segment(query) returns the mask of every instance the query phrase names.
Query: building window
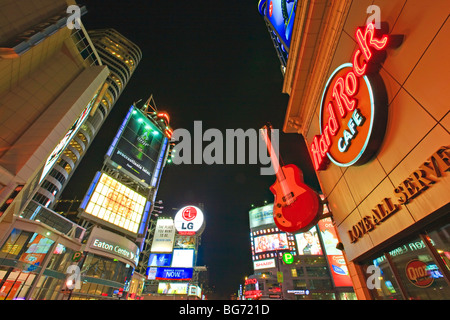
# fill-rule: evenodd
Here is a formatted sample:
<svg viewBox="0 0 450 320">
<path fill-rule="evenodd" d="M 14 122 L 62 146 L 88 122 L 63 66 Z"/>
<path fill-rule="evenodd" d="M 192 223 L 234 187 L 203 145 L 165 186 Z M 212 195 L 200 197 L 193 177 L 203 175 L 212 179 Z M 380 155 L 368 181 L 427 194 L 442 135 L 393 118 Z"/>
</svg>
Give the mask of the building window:
<svg viewBox="0 0 450 320">
<path fill-rule="evenodd" d="M 450 237 L 450 218 L 445 221 L 425 229 L 417 234 L 401 241 L 384 251 L 361 263 L 362 268 L 367 278 L 367 284 L 373 298 L 379 300 L 396 299 L 419 300 L 433 300 L 450 299 L 449 259 L 450 255 L 449 241 Z"/>
</svg>

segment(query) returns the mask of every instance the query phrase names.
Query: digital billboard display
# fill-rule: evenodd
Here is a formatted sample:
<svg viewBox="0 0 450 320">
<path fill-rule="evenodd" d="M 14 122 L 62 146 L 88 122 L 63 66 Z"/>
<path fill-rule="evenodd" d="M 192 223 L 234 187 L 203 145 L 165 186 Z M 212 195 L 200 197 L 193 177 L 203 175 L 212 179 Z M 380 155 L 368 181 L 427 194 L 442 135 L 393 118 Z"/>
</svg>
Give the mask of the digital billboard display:
<svg viewBox="0 0 450 320">
<path fill-rule="evenodd" d="M 287 239 L 286 233 L 278 233 L 274 234 L 271 234 L 259 236 L 254 238 L 255 249 L 255 253 L 260 253 L 277 250 L 285 250 L 289 249 Z"/>
<path fill-rule="evenodd" d="M 173 252 L 172 262 L 171 266 L 174 267 L 188 268 L 192 268 L 193 267 L 194 259 L 194 250 L 192 249 L 174 249 Z"/>
<path fill-rule="evenodd" d="M 323 253 L 318 236 L 317 230 L 315 226 L 309 230 L 305 232 L 296 234 L 295 237 L 297 243 L 298 251 L 298 255 L 322 255 Z"/>
<path fill-rule="evenodd" d="M 151 253 L 149 258 L 148 265 L 148 266 L 153 267 L 169 267 L 171 266 L 172 258 L 172 254 L 156 253 L 158 254 L 152 253 Z"/>
<path fill-rule="evenodd" d="M 106 155 L 115 166 L 126 171 L 132 177 L 148 186 L 153 186 L 156 181 L 153 177 L 156 168 L 162 155 L 160 154 L 165 152 L 168 140 L 163 133 L 146 115 L 132 105 L 116 135 Z"/>
<path fill-rule="evenodd" d="M 193 269 L 191 268 L 157 268 L 155 278 L 157 280 L 182 280 L 186 281 L 192 279 L 193 273 Z"/>
<path fill-rule="evenodd" d="M 173 251 L 175 233 L 176 233 L 174 224 L 173 220 L 169 218 L 165 219 L 160 217 L 157 221 L 154 234 L 151 248 L 151 252 L 162 253 L 169 253 Z"/>
<path fill-rule="evenodd" d="M 276 257 L 278 252 L 283 252 L 288 251 L 292 253 L 292 254 L 296 254 L 296 250 L 294 237 L 291 233 L 280 232 L 279 228 L 273 227 L 268 227 L 260 230 L 252 231 L 250 234 L 252 249 L 252 256 L 253 260 L 258 260 L 272 258 Z"/>
<path fill-rule="evenodd" d="M 188 283 L 165 282 L 164 282 L 159 282 L 157 292 L 160 294 L 187 294 L 188 290 Z"/>
<path fill-rule="evenodd" d="M 328 262 L 330 266 L 332 277 L 336 287 L 353 286 L 349 273 L 344 256 L 340 250 L 335 247 L 339 241 L 337 236 L 336 229 L 332 222 L 331 218 L 321 219 L 318 223 L 319 230 L 320 230 L 323 243 Z"/>
<path fill-rule="evenodd" d="M 249 211 L 249 216 L 250 228 L 254 228 L 259 227 L 265 225 L 274 224 L 273 213 L 273 203 L 268 205 L 261 207 L 256 208 Z"/>
<path fill-rule="evenodd" d="M 113 178 L 104 173 L 98 173 L 95 178 L 80 207 L 84 211 L 82 214 L 85 218 L 94 217 L 97 222 L 108 224 L 112 226 L 118 227 L 134 234 L 138 232 L 140 223 L 145 211 L 147 202 L 146 198 Z"/>
</svg>

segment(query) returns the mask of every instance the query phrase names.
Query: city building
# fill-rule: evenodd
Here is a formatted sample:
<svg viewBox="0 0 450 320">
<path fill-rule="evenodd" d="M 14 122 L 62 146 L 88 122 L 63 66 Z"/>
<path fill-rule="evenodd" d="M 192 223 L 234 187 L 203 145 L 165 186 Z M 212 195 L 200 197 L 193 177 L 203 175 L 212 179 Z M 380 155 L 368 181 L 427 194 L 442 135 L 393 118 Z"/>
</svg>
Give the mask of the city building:
<svg viewBox="0 0 450 320">
<path fill-rule="evenodd" d="M 169 300 L 180 299 L 203 300 L 207 291 L 207 266 L 198 266 L 198 250 L 201 243 L 201 236 L 205 228 L 205 222 L 202 203 L 198 207 L 189 205 L 179 209 L 174 217 L 160 216 L 153 220 L 147 236 L 145 247 L 141 255 L 140 268 L 140 273 L 146 276 L 143 294 L 144 300 Z"/>
<path fill-rule="evenodd" d="M 4 1 L 0 6 L 0 125 L 0 299 L 57 299 L 61 294 L 59 289 L 63 283 L 72 258 L 81 247 L 85 229 L 43 206 L 37 205 L 30 209 L 27 205 L 59 155 L 63 151 L 92 110 L 96 109 L 106 79 L 109 73 L 108 67 L 102 64 L 79 18 L 86 13 L 86 7 L 78 8 L 80 16 L 74 18 L 67 10 L 69 5 L 74 5 L 75 1 L 46 0 L 37 2 L 25 0 L 20 2 Z"/>
<path fill-rule="evenodd" d="M 450 231 L 449 201 L 450 181 L 449 170 L 450 114 L 445 95 L 448 88 L 448 82 L 445 76 L 450 70 L 448 59 L 450 28 L 450 2 L 443 0 L 428 2 L 404 0 L 400 1 L 296 1 L 294 24 L 289 33 L 290 44 L 283 87 L 282 91 L 289 96 L 283 132 L 302 134 L 310 150 L 310 156 L 337 229 L 343 251 L 358 299 L 450 299 Z"/>
<path fill-rule="evenodd" d="M 145 276 L 139 272 L 139 261 L 150 226 L 150 220 L 163 170 L 170 150 L 169 138 L 172 130 L 169 124 L 169 116 L 164 112 L 158 112 L 152 96 L 141 108 L 132 105 L 127 112 L 121 125 L 106 154 L 103 165 L 95 175 L 81 203 L 71 202 L 76 205 L 77 213 L 70 215 L 86 230 L 83 245 L 80 250 L 82 257 L 76 264 L 81 271 L 81 286 L 67 291 L 71 300 L 98 299 L 141 299 L 144 286 Z"/>
<path fill-rule="evenodd" d="M 109 74 L 98 96 L 95 107 L 90 113 L 86 120 L 75 133 L 65 149 L 61 153 L 48 173 L 43 179 L 39 187 L 33 197 L 33 203 L 29 205 L 36 205 L 34 202 L 49 208 L 54 208 L 55 201 L 59 198 L 81 160 L 86 153 L 90 145 L 117 101 L 137 67 L 142 57 L 142 53 L 138 46 L 113 29 L 91 30 L 87 36 L 80 32 L 75 33 L 77 46 L 81 48 L 85 43 L 89 43 L 94 46 L 99 58 L 96 62 L 108 66 Z M 81 51 L 82 56 L 88 54 L 86 49 Z"/>
<path fill-rule="evenodd" d="M 327 214 L 326 205 L 324 211 L 326 216 L 310 229 L 304 232 L 288 233 L 278 229 L 273 218 L 273 203 L 251 209 L 249 213 L 251 249 L 254 273 L 247 278 L 244 285 L 244 298 L 250 300 L 270 299 L 299 300 L 351 300 L 356 298 L 349 273 L 342 252 L 336 248 L 338 241 L 333 223 Z"/>
</svg>

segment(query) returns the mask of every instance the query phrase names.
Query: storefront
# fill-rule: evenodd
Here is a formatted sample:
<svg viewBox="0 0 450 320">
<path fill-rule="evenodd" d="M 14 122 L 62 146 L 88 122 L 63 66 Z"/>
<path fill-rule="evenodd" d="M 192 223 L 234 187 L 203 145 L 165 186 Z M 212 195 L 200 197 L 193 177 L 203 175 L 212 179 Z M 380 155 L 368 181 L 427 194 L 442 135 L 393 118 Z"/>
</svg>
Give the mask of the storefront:
<svg viewBox="0 0 450 320">
<path fill-rule="evenodd" d="M 83 251 L 83 255 L 78 264 L 81 271 L 81 282 L 79 287 L 74 289 L 70 294 L 70 300 L 91 300 L 126 299 L 131 286 L 134 270 L 136 267 L 139 256 L 139 249 L 133 242 L 122 236 L 99 227 L 94 227 L 90 234 Z"/>
<path fill-rule="evenodd" d="M 298 2 L 282 92 L 290 95 L 283 132 L 300 134 L 305 138 L 316 173 L 329 205 L 358 299 L 450 299 L 450 134 L 450 116 L 446 93 L 450 88 L 447 80 L 449 72 L 450 2 L 441 0 L 430 3 L 419 1 L 315 1 L 311 0 Z"/>
<path fill-rule="evenodd" d="M 67 276 L 67 268 L 73 264 L 72 257 L 82 247 L 81 240 L 72 238 L 38 221 L 17 218 L 10 224 L 2 224 L 5 237 L 0 240 L 0 300 L 56 300 L 60 295 L 60 290 Z"/>
</svg>

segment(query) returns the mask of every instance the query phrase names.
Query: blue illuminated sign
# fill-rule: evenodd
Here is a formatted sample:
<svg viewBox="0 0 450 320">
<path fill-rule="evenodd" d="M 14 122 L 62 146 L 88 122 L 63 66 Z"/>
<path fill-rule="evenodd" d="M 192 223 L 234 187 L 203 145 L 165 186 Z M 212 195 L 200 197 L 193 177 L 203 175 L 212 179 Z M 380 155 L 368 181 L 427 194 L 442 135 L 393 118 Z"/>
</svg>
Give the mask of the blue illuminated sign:
<svg viewBox="0 0 450 320">
<path fill-rule="evenodd" d="M 188 280 L 192 279 L 193 273 L 193 268 L 157 268 L 155 279 L 158 280 Z"/>
<path fill-rule="evenodd" d="M 152 253 L 149 258 L 148 265 L 148 266 L 157 267 L 170 267 L 172 260 L 172 254 L 157 253 L 157 254 Z"/>
</svg>

